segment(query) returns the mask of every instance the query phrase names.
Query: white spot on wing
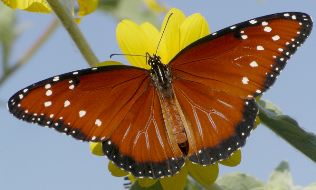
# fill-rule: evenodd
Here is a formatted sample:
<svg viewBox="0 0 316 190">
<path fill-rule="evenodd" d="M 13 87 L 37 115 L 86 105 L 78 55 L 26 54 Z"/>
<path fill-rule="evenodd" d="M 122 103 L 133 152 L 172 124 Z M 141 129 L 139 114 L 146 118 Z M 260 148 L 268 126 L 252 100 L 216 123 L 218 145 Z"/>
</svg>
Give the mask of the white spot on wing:
<svg viewBox="0 0 316 190">
<path fill-rule="evenodd" d="M 96 119 L 95 124 L 96 125 L 100 127 L 102 125 L 102 121 L 100 119 Z"/>
<path fill-rule="evenodd" d="M 243 85 L 244 84 L 248 84 L 249 80 L 247 77 L 243 77 L 242 80 Z"/>
<path fill-rule="evenodd" d="M 59 79 L 59 76 L 55 76 L 53 79 L 54 82 L 59 81 L 60 77 Z"/>
<path fill-rule="evenodd" d="M 246 35 L 242 35 L 241 38 L 245 40 L 246 39 L 249 37 Z"/>
<path fill-rule="evenodd" d="M 46 96 L 51 96 L 52 94 L 52 90 L 47 90 L 46 92 Z"/>
<path fill-rule="evenodd" d="M 50 84 L 46 84 L 45 87 L 45 89 L 47 89 L 51 88 L 51 85 Z"/>
<path fill-rule="evenodd" d="M 264 29 L 265 32 L 271 32 L 272 30 L 272 28 L 268 26 L 267 25 Z"/>
<path fill-rule="evenodd" d="M 254 67 L 258 67 L 258 63 L 256 61 L 252 61 L 250 64 L 250 66 L 254 68 Z"/>
<path fill-rule="evenodd" d="M 262 22 L 262 26 L 267 26 L 268 24 L 268 22 L 264 21 Z"/>
<path fill-rule="evenodd" d="M 257 20 L 253 19 L 254 20 L 250 20 L 249 23 L 252 24 L 256 24 L 257 22 Z"/>
<path fill-rule="evenodd" d="M 51 106 L 52 104 L 52 102 L 50 101 L 46 101 L 45 103 L 44 101 L 44 106 L 47 107 Z"/>
<path fill-rule="evenodd" d="M 79 110 L 79 117 L 82 117 L 86 115 L 86 111 L 85 110 L 81 110 L 80 112 Z"/>
<path fill-rule="evenodd" d="M 70 101 L 68 100 L 67 99 L 64 103 L 64 107 L 68 107 L 70 105 Z"/>
<path fill-rule="evenodd" d="M 257 48 L 258 51 L 260 51 L 264 50 L 264 47 L 260 45 L 258 45 Z"/>
<path fill-rule="evenodd" d="M 278 35 L 276 35 L 271 38 L 273 39 L 271 40 L 276 41 L 280 39 L 280 36 Z"/>
</svg>

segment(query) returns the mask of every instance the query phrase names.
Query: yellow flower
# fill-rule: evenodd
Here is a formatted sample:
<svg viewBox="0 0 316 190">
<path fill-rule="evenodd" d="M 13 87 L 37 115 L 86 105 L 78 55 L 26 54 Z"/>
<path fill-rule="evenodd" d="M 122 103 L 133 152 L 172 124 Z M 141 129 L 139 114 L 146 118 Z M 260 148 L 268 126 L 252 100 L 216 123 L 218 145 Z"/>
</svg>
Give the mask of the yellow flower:
<svg viewBox="0 0 316 190">
<path fill-rule="evenodd" d="M 108 165 L 108 168 L 112 175 L 118 177 L 128 176 L 131 181 L 135 183 L 136 179 L 140 186 L 145 187 L 149 187 L 153 185 L 158 182 L 160 183 L 163 188 L 167 190 L 170 189 L 178 189 L 180 190 L 185 188 L 187 177 L 189 175 L 199 183 L 205 187 L 210 187 L 215 181 L 218 175 L 219 168 L 217 163 L 212 165 L 207 166 L 203 166 L 193 163 L 189 161 L 186 161 L 186 165 L 183 167 L 179 173 L 171 177 L 167 177 L 160 179 L 151 179 L 147 178 L 137 179 L 131 174 L 125 171 L 118 167 L 112 162 L 110 161 Z M 219 162 L 224 165 L 232 167 L 238 165 L 241 159 L 241 151 L 237 150 L 229 159 Z M 104 156 L 102 149 L 102 143 L 90 143 L 90 148 L 92 153 L 99 156 Z"/>
<path fill-rule="evenodd" d="M 47 13 L 51 12 L 51 9 L 48 4 L 45 0 L 2 0 L 3 3 L 10 7 L 14 9 L 19 9 L 28 11 L 32 12 Z"/>
<path fill-rule="evenodd" d="M 43 13 L 49 13 L 52 11 L 49 5 L 46 0 L 1 0 L 3 3 L 10 7 L 14 9 L 19 9 L 32 12 Z M 75 15 L 77 15 L 80 17 L 84 16 L 91 13 L 92 12 L 96 9 L 99 2 L 99 0 L 77 0 L 77 5 L 78 3 L 79 8 Z M 67 4 L 69 5 L 73 5 L 73 1 L 69 3 Z"/>
<path fill-rule="evenodd" d="M 196 40 L 209 34 L 209 29 L 206 21 L 203 16 L 197 13 L 190 16 L 186 18 L 184 14 L 180 10 L 176 9 L 171 9 L 167 15 L 171 12 L 173 13 L 172 17 L 169 21 L 167 29 L 164 34 L 158 49 L 157 53 L 161 58 L 162 62 L 166 64 L 182 49 L 188 45 Z M 124 54 L 138 54 L 145 55 L 147 51 L 151 55 L 155 53 L 162 31 L 166 24 L 167 18 L 165 18 L 161 27 L 161 31 L 158 31 L 152 24 L 148 23 L 144 23 L 139 25 L 129 20 L 124 20 L 119 23 L 116 31 L 118 44 Z M 128 56 L 127 58 L 130 63 L 135 66 L 150 69 L 146 62 L 146 58 L 133 56 Z"/>
<path fill-rule="evenodd" d="M 119 23 L 116 31 L 118 44 L 124 54 L 144 55 L 148 52 L 151 56 L 156 53 L 161 57 L 162 62 L 166 64 L 181 50 L 193 42 L 209 34 L 209 28 L 207 23 L 203 16 L 197 13 L 187 17 L 178 9 L 171 9 L 167 15 L 173 14 L 168 23 L 167 28 L 162 36 L 162 32 L 165 27 L 168 18 L 166 17 L 164 20 L 160 31 L 151 24 L 149 23 L 143 23 L 139 25 L 129 20 L 124 20 Z M 149 178 L 136 179 L 141 187 L 148 187 L 153 185 L 158 182 L 165 189 L 184 189 L 188 175 L 205 187 L 210 187 L 216 179 L 218 175 L 219 168 L 217 163 L 207 166 L 202 166 L 198 164 L 195 164 L 187 160 L 185 165 L 178 174 L 160 179 L 147 179 Z M 117 167 L 114 163 L 110 162 L 108 167 L 113 176 L 121 177 L 124 176 L 129 176 L 129 177 L 133 183 L 136 178 L 130 174 Z M 127 60 L 134 66 L 143 68 L 150 69 L 146 62 L 146 58 L 139 56 L 126 56 Z M 235 166 L 239 164 L 241 159 L 241 153 L 238 149 L 229 159 L 221 161 L 218 163 L 228 166 Z M 103 155 L 101 143 L 93 143 L 91 147 L 92 154 Z M 161 36 L 162 38 L 158 48 L 158 42 Z"/>
</svg>

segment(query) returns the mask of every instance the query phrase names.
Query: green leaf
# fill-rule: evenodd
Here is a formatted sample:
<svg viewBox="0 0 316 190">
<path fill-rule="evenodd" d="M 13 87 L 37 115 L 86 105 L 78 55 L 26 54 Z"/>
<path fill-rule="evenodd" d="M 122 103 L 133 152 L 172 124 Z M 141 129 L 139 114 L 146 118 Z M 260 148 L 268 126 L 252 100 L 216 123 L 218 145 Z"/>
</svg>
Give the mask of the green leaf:
<svg viewBox="0 0 316 190">
<path fill-rule="evenodd" d="M 288 163 L 284 161 L 279 164 L 279 165 L 272 174 L 269 179 L 265 187 L 265 189 L 270 189 L 285 190 L 294 189 L 295 187 L 294 188 L 292 177 L 290 172 Z"/>
<path fill-rule="evenodd" d="M 2 54 L 1 63 L 3 65 L 3 69 L 5 72 L 8 66 L 12 46 L 16 37 L 15 24 L 16 26 L 16 17 L 13 10 L 2 4 L 4 3 L 0 2 L 0 42 Z"/>
<path fill-rule="evenodd" d="M 202 190 L 203 188 L 202 186 L 195 181 L 189 178 L 187 181 L 187 183 L 184 189 L 185 190 Z"/>
<path fill-rule="evenodd" d="M 230 173 L 232 174 L 227 174 L 219 178 L 217 181 L 210 190 L 252 190 L 256 188 L 256 189 L 263 188 L 264 184 L 260 181 L 251 176 L 247 175 L 243 173 Z"/>
<path fill-rule="evenodd" d="M 316 135 L 312 133 L 307 132 L 299 126 L 297 122 L 289 116 L 282 114 L 279 109 L 267 102 L 263 100 L 258 100 L 259 108 L 259 115 L 261 122 L 282 138 L 315 162 L 316 162 Z"/>
<path fill-rule="evenodd" d="M 136 22 L 142 22 L 147 21 L 157 25 L 158 23 L 158 17 L 159 15 L 148 9 L 146 9 L 146 7 L 143 1 L 144 0 L 101 0 L 99 6 L 101 11 L 103 11 L 110 14 L 120 20 L 127 18 L 132 20 Z"/>
</svg>

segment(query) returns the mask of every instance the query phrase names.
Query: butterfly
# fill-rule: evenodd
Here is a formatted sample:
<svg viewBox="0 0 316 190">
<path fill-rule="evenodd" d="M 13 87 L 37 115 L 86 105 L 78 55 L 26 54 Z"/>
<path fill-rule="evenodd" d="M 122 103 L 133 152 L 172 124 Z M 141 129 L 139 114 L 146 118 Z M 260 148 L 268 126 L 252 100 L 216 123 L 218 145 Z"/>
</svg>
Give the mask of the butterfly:
<svg viewBox="0 0 316 190">
<path fill-rule="evenodd" d="M 201 165 L 208 165 L 227 158 L 235 151 L 244 145 L 246 140 L 253 128 L 258 109 L 255 100 L 273 84 L 288 60 L 301 45 L 310 34 L 312 27 L 312 18 L 304 13 L 292 12 L 274 14 L 253 19 L 234 25 L 213 33 L 194 42 L 182 50 L 167 64 L 162 63 L 158 54 L 147 55 L 147 64 L 152 68 L 148 70 L 131 66 L 121 65 L 98 67 L 75 71 L 46 79 L 20 90 L 9 99 L 8 104 L 9 111 L 17 118 L 51 128 L 83 141 L 102 142 L 103 153 L 119 167 L 131 173 L 137 177 L 145 177 L 158 178 L 174 175 L 184 166 L 186 159 Z"/>
</svg>

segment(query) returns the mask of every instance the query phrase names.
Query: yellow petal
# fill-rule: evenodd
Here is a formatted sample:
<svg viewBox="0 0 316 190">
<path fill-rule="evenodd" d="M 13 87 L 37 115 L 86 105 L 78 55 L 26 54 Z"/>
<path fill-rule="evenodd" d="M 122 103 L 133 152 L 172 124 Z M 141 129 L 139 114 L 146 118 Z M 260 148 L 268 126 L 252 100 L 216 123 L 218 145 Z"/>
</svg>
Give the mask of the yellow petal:
<svg viewBox="0 0 316 190">
<path fill-rule="evenodd" d="M 137 179 L 134 177 L 136 176 L 134 176 L 130 173 L 127 175 L 128 179 L 132 182 L 130 183 L 134 183 Z"/>
<path fill-rule="evenodd" d="M 161 41 L 160 46 L 159 44 L 158 54 L 161 58 L 161 59 L 164 64 L 168 64 L 171 59 L 179 52 L 180 48 L 180 27 L 182 23 L 185 19 L 185 15 L 178 9 L 173 8 L 169 11 L 164 20 L 161 29 L 161 33 L 162 33 L 166 25 L 166 28 Z M 172 12 L 172 15 L 167 24 L 167 20 Z"/>
<path fill-rule="evenodd" d="M 147 5 L 149 9 L 153 11 L 158 13 L 165 12 L 167 11 L 166 7 L 157 2 L 157 0 L 144 0 L 145 4 Z"/>
<path fill-rule="evenodd" d="M 218 163 L 207 166 L 202 166 L 198 164 L 193 164 L 192 162 L 188 161 L 186 163 L 189 173 L 194 179 L 205 187 L 210 187 L 215 181 L 218 175 L 219 170 L 218 165 Z"/>
<path fill-rule="evenodd" d="M 140 178 L 137 180 L 140 186 L 145 188 L 149 187 L 153 185 L 157 182 L 157 179 L 142 178 Z"/>
<path fill-rule="evenodd" d="M 78 16 L 84 16 L 91 13 L 96 10 L 96 9 L 98 6 L 99 0 L 78 0 L 79 9 L 78 14 Z"/>
<path fill-rule="evenodd" d="M 241 151 L 240 149 L 236 151 L 227 159 L 219 162 L 222 164 L 226 166 L 234 167 L 235 166 L 239 165 L 241 161 Z"/>
<path fill-rule="evenodd" d="M 121 169 L 115 165 L 111 160 L 108 165 L 108 169 L 111 173 L 112 175 L 118 177 L 122 177 L 128 175 L 128 172 L 127 172 L 122 169 Z"/>
<path fill-rule="evenodd" d="M 153 55 L 155 53 L 160 36 L 160 34 L 156 27 L 151 24 L 151 23 L 146 22 L 142 24 L 141 23 L 140 27 L 143 31 L 145 34 L 147 38 L 148 42 L 151 45 L 148 48 L 147 52 L 151 55 Z"/>
<path fill-rule="evenodd" d="M 33 12 L 43 13 L 47 13 L 51 12 L 51 9 L 48 4 L 45 0 L 2 0 L 3 3 L 14 9 L 19 9 L 28 11 Z"/>
<path fill-rule="evenodd" d="M 183 167 L 178 174 L 175 174 L 175 175 L 171 177 L 167 177 L 160 179 L 159 180 L 164 190 L 183 190 L 185 187 L 187 181 L 187 177 L 188 171 L 186 168 L 187 167 Z"/>
<path fill-rule="evenodd" d="M 104 156 L 104 154 L 102 148 L 102 143 L 100 143 L 90 142 L 89 144 L 91 153 L 98 156 Z"/>
<path fill-rule="evenodd" d="M 180 29 L 180 49 L 182 49 L 184 48 L 193 42 L 209 34 L 209 28 L 206 19 L 200 14 L 197 13 L 187 17 L 187 19 L 181 24 Z"/>
<path fill-rule="evenodd" d="M 116 31 L 116 33 L 118 44 L 121 50 L 124 54 L 141 55 L 145 56 L 146 52 L 150 49 L 151 44 L 149 44 L 149 39 L 148 39 L 146 34 L 138 25 L 133 22 L 129 20 L 122 20 L 118 25 Z M 126 56 L 127 60 L 134 66 L 148 69 L 151 68 L 147 65 L 145 57 L 137 56 Z"/>
</svg>

